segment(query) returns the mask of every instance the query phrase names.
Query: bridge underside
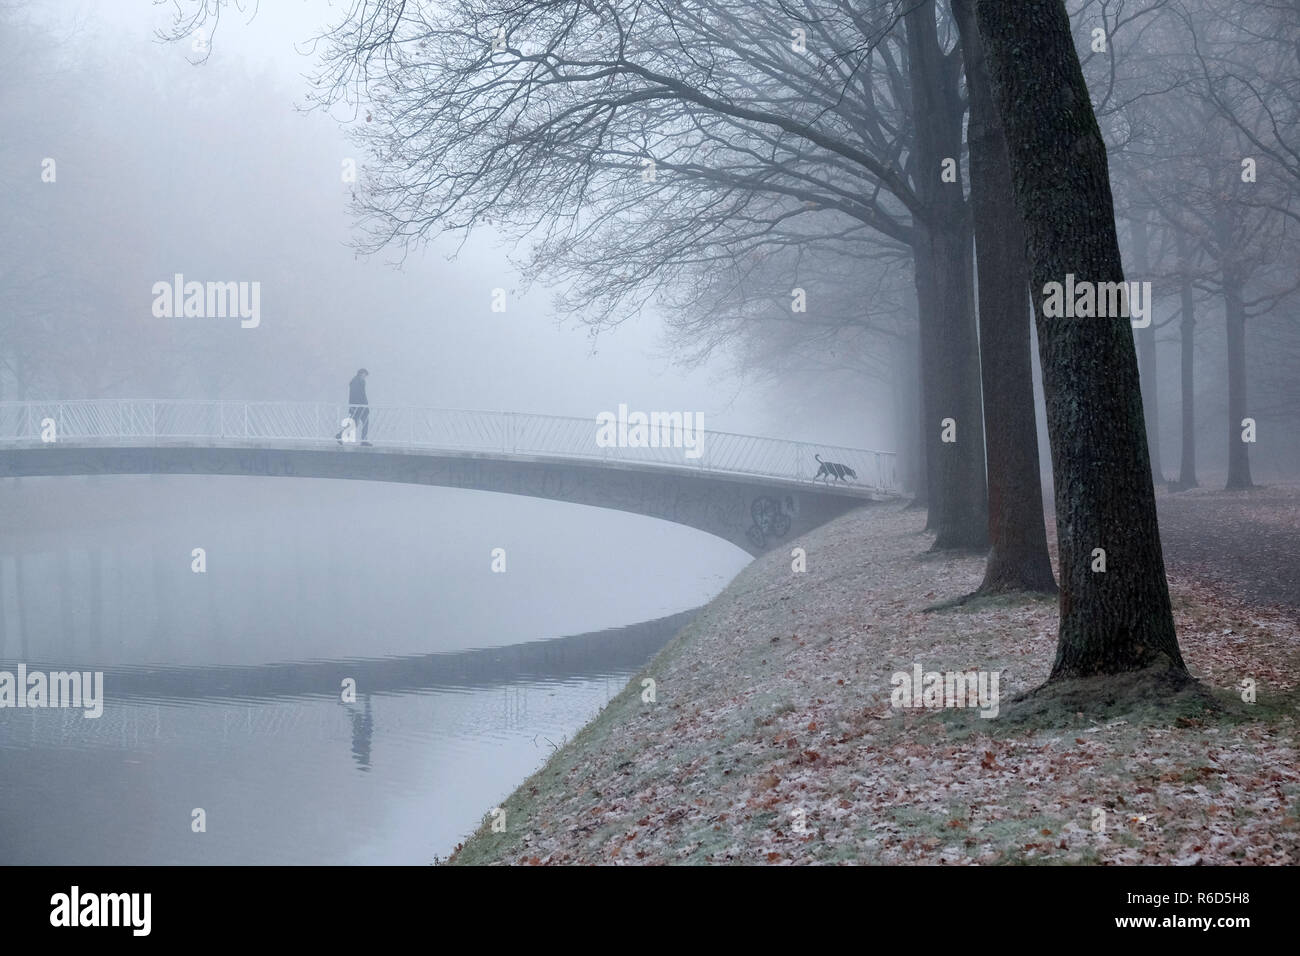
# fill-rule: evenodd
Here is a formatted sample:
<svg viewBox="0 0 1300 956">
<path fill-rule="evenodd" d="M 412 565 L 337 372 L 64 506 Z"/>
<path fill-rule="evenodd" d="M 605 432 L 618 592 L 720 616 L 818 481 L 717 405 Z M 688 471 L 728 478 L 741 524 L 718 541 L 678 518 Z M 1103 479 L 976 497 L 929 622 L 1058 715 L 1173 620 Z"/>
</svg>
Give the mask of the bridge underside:
<svg viewBox="0 0 1300 956">
<path fill-rule="evenodd" d="M 618 463 L 472 454 L 414 452 L 390 449 L 319 447 L 299 448 L 172 444 L 131 446 L 58 443 L 12 448 L 0 452 L 0 476 L 10 477 L 115 474 L 171 474 L 293 477 L 385 481 L 513 494 L 631 512 L 686 525 L 722 538 L 757 556 L 874 499 L 860 487 L 815 487 L 803 482 L 723 476 L 688 468 L 638 467 Z"/>
</svg>

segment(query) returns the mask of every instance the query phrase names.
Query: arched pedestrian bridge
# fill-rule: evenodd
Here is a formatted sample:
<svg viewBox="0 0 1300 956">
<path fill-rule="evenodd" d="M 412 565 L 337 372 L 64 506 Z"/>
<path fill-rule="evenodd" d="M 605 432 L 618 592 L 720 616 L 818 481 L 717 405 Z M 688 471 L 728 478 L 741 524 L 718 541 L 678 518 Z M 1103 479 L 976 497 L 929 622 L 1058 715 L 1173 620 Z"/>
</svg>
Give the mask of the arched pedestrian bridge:
<svg viewBox="0 0 1300 956">
<path fill-rule="evenodd" d="M 694 450 L 663 445 L 603 447 L 597 442 L 597 420 L 519 413 L 371 405 L 367 446 L 334 439 L 350 410 L 345 404 L 276 402 L 91 400 L 0 403 L 0 477 L 110 474 L 172 474 L 282 476 L 402 482 L 530 496 L 637 513 L 694 527 L 725 539 L 756 556 L 863 503 L 897 494 L 894 454 L 703 430 Z M 850 467 L 857 476 L 846 481 L 818 480 L 815 456 Z"/>
</svg>

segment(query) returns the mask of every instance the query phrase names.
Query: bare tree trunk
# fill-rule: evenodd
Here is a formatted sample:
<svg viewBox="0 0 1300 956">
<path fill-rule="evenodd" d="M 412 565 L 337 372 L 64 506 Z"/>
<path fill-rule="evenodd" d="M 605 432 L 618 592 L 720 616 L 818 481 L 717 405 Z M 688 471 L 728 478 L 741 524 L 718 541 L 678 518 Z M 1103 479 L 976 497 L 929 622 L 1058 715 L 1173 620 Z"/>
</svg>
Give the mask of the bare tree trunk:
<svg viewBox="0 0 1300 956">
<path fill-rule="evenodd" d="M 919 338 L 915 358 L 917 373 L 912 389 L 911 427 L 909 431 L 912 437 L 915 452 L 914 483 L 914 498 L 911 506 L 929 509 L 930 475 L 923 411 L 924 407 L 924 387 L 920 372 L 921 368 Z"/>
<path fill-rule="evenodd" d="M 941 328 L 937 318 L 938 305 L 930 250 L 919 240 L 914 249 L 913 262 L 918 308 L 919 434 L 922 468 L 920 497 L 927 507 L 926 531 L 934 531 L 942 525 L 945 501 L 940 489 L 938 470 L 940 459 L 932 452 L 931 444 L 937 436 L 931 421 L 942 404 L 939 381 L 941 364 L 939 359 Z"/>
<path fill-rule="evenodd" d="M 977 15 L 995 97 L 1006 133 L 1016 199 L 1025 227 L 1037 307 L 1036 315 L 1054 471 L 1060 560 L 1060 628 L 1051 681 L 1160 667 L 1184 680 L 1186 671 L 1177 642 L 1163 562 L 1132 329 L 1127 317 L 1073 319 L 1045 317 L 1038 295 L 1073 272 L 1077 282 L 1118 282 L 1124 278 L 1114 219 L 1106 152 L 1074 46 L 1069 18 L 1062 0 L 979 0 Z M 1104 549 L 1105 570 L 1097 563 Z"/>
<path fill-rule="evenodd" d="M 1187 238 L 1180 233 L 1178 239 L 1180 258 L 1183 268 L 1181 279 L 1181 315 L 1180 319 L 1181 345 L 1181 427 L 1182 433 L 1178 487 L 1184 489 L 1197 487 L 1195 464 L 1194 355 L 1195 308 L 1193 287 L 1190 276 L 1186 270 L 1187 258 Z"/>
<path fill-rule="evenodd" d="M 1144 327 L 1135 330 L 1138 352 L 1144 414 L 1154 482 L 1160 484 L 1164 481 L 1160 450 L 1158 387 L 1158 376 L 1155 326 L 1154 321 Z M 1138 212 L 1132 222 L 1135 261 L 1134 268 L 1140 281 L 1149 274 L 1149 234 L 1145 214 Z"/>
<path fill-rule="evenodd" d="M 1226 488 L 1230 490 L 1253 487 L 1247 443 L 1243 439 L 1243 421 L 1247 415 L 1246 367 L 1245 362 L 1245 310 L 1240 280 L 1225 276 L 1223 287 L 1226 324 L 1228 380 L 1228 472 Z"/>
<path fill-rule="evenodd" d="M 967 136 L 970 156 L 971 200 L 977 249 L 979 335 L 987 450 L 989 555 L 979 593 L 1019 591 L 1055 593 L 1057 589 L 1048 552 L 1043 505 L 1030 346 L 1029 278 L 1022 226 L 1015 211 L 1005 137 L 993 101 L 971 0 L 953 0 L 952 7 L 960 29 L 971 112 Z"/>
<path fill-rule="evenodd" d="M 927 471 L 930 475 L 928 527 L 936 533 L 935 549 L 985 548 L 988 543 L 987 502 L 978 343 L 973 304 L 970 231 L 961 182 L 943 182 L 944 161 L 961 159 L 963 107 L 959 96 L 955 63 L 944 55 L 938 40 L 934 0 L 921 0 L 905 13 L 916 136 L 917 189 L 928 211 L 927 222 L 917 224 L 915 254 L 924 386 L 922 430 L 926 440 Z M 952 422 L 945 437 L 944 421 Z"/>
<path fill-rule="evenodd" d="M 919 349 L 916 334 L 904 338 L 898 345 L 893 373 L 891 393 L 893 397 L 896 441 L 900 449 L 897 477 L 900 489 L 912 495 L 911 507 L 921 507 L 925 505 L 924 441 L 920 431 L 922 424 L 919 409 L 920 396 Z"/>
<path fill-rule="evenodd" d="M 929 530 L 932 516 L 929 512 L 931 490 L 934 484 L 932 471 L 927 453 L 927 436 L 925 432 L 925 411 L 926 401 L 923 357 L 920 345 L 919 321 L 915 366 L 917 370 L 912 389 L 913 406 L 909 433 L 913 446 L 915 457 L 913 497 L 909 507 L 927 509 L 927 530 Z"/>
</svg>

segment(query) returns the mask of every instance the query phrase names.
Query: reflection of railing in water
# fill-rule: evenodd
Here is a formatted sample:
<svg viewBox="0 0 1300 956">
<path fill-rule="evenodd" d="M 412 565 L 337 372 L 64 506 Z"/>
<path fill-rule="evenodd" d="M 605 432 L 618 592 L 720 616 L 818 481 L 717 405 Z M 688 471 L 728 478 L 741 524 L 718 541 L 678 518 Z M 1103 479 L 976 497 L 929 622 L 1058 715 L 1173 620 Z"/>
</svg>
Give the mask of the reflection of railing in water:
<svg viewBox="0 0 1300 956">
<path fill-rule="evenodd" d="M 404 406 L 370 406 L 367 440 L 377 447 L 448 452 L 534 456 L 691 469 L 710 473 L 813 482 L 819 466 L 813 455 L 851 468 L 862 491 L 896 491 L 895 454 L 717 431 L 700 431 L 699 457 L 687 457 L 683 447 L 598 446 L 596 419 L 521 413 Z M 0 444 L 42 442 L 43 421 L 52 424 L 57 441 L 71 444 L 266 443 L 338 448 L 334 438 L 349 413 L 349 405 L 325 403 L 104 399 L 37 402 L 0 402 Z"/>
<path fill-rule="evenodd" d="M 522 726 L 527 716 L 527 708 L 526 687 L 515 685 L 507 685 L 502 688 L 503 694 L 503 716 L 502 729 L 517 729 Z"/>
</svg>

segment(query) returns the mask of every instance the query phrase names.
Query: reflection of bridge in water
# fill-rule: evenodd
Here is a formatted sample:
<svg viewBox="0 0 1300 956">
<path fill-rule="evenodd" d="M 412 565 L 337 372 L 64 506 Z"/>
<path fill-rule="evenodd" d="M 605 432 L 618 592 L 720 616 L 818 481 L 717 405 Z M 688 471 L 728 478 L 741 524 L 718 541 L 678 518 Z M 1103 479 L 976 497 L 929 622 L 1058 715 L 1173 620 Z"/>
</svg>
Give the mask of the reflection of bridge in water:
<svg viewBox="0 0 1300 956">
<path fill-rule="evenodd" d="M 106 699 L 173 700 L 180 703 L 214 700 L 262 702 L 313 697 L 341 698 L 343 679 L 355 679 L 358 701 L 364 695 L 409 693 L 442 689 L 486 689 L 517 684 L 591 678 L 637 670 L 692 619 L 694 610 L 643 623 L 553 639 L 490 648 L 384 658 L 269 663 L 264 665 L 103 668 Z M 58 670 L 58 666 L 28 662 L 29 669 Z"/>
<path fill-rule="evenodd" d="M 249 703 L 246 731 L 254 731 L 254 712 L 262 712 L 264 704 L 281 704 L 308 699 L 330 699 L 340 702 L 350 726 L 351 753 L 358 770 L 369 771 L 376 727 L 371 701 L 377 696 L 438 691 L 479 691 L 501 688 L 505 693 L 503 720 L 517 728 L 526 709 L 524 690 L 529 685 L 595 679 L 638 671 L 698 613 L 693 610 L 638 624 L 559 638 L 493 648 L 374 659 L 319 660 L 240 666 L 103 667 L 106 726 L 124 713 L 112 704 L 153 704 Z M 274 709 L 256 723 L 260 731 L 280 734 L 302 730 L 292 716 Z M 343 679 L 355 680 L 355 702 L 343 702 Z M 65 669 L 64 665 L 26 661 L 30 669 L 48 672 Z M 78 716 L 76 729 L 98 732 L 100 720 L 83 723 Z M 13 670 L 17 663 L 0 659 L 0 669 Z"/>
<path fill-rule="evenodd" d="M 665 446 L 601 447 L 595 420 L 518 413 L 371 406 L 369 447 L 334 441 L 349 406 L 320 403 L 273 403 L 93 400 L 89 401 L 0 403 L 0 477 L 112 474 L 192 474 L 303 477 L 401 482 L 514 494 L 633 512 L 694 527 L 723 538 L 756 556 L 859 505 L 897 493 L 894 454 L 711 431 L 699 431 L 698 457 L 688 457 L 686 448 Z M 817 481 L 818 456 L 848 467 L 849 481 Z"/>
</svg>

